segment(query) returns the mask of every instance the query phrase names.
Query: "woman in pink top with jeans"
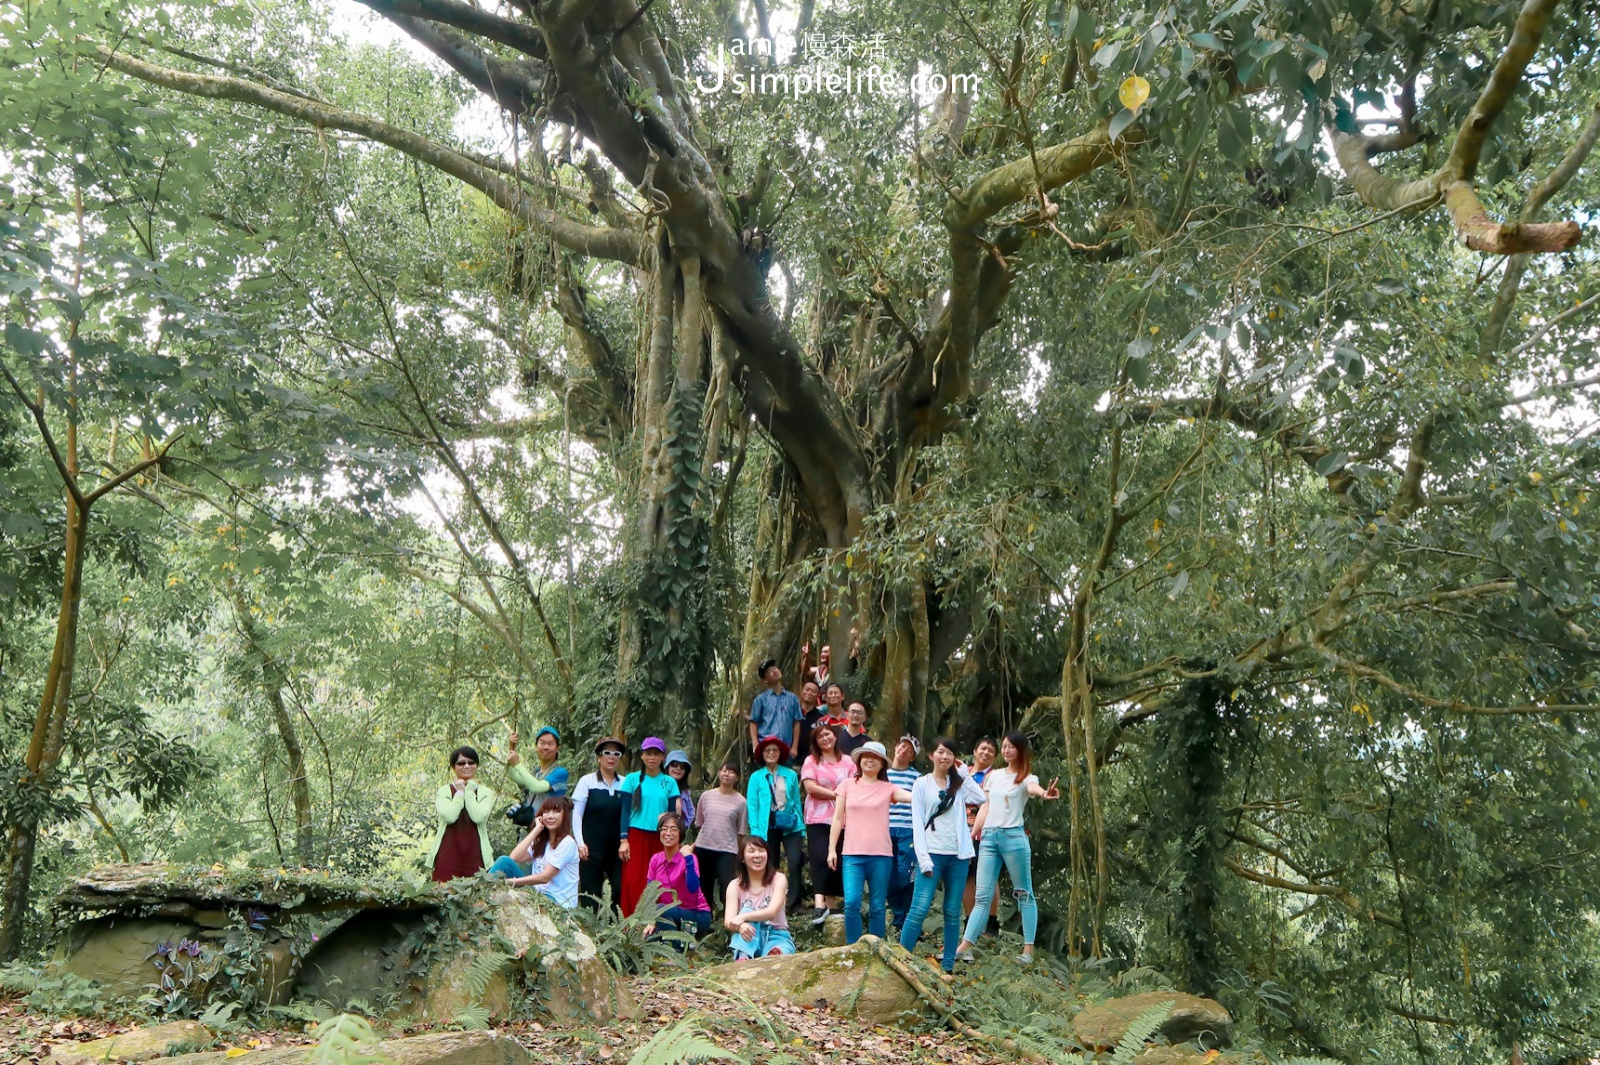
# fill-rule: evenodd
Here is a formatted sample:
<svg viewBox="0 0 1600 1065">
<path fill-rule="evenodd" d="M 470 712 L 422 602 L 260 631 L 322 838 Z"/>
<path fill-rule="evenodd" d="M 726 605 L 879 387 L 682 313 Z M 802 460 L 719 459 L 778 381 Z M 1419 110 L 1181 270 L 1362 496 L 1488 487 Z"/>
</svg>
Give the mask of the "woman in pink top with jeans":
<svg viewBox="0 0 1600 1065">
<path fill-rule="evenodd" d="M 806 758 L 800 774 L 801 785 L 805 793 L 803 813 L 807 834 L 808 864 L 815 893 L 812 925 L 821 925 L 828 916 L 829 897 L 836 899 L 843 894 L 840 873 L 829 865 L 831 826 L 835 810 L 837 789 L 856 772 L 854 762 L 840 755 L 835 728 L 819 721 L 811 733 L 810 742 L 812 753 Z"/>
<path fill-rule="evenodd" d="M 841 868 L 840 839 L 843 835 L 842 864 L 846 942 L 855 943 L 863 933 L 861 902 L 864 888 L 871 893 L 867 932 L 882 938 L 886 932 L 886 905 L 893 868 L 893 848 L 889 828 L 889 804 L 911 802 L 911 792 L 897 787 L 883 776 L 889 760 L 883 744 L 871 740 L 852 752 L 858 775 L 842 784 L 836 793 L 835 812 L 830 835 L 829 868 Z"/>
</svg>

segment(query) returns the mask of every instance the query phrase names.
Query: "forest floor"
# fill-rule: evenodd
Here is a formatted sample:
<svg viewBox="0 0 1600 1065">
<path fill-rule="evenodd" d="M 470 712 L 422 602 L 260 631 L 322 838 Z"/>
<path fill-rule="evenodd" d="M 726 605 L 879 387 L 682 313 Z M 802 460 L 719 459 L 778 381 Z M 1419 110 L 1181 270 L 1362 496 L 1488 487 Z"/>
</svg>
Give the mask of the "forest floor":
<svg viewBox="0 0 1600 1065">
<path fill-rule="evenodd" d="M 625 1065 L 638 1046 L 662 1029 L 694 1013 L 718 1044 L 749 1059 L 772 1061 L 782 1056 L 802 1065 L 905 1065 L 909 1062 L 951 1065 L 994 1065 L 1004 1060 L 990 1049 L 947 1030 L 917 1033 L 900 1029 L 864 1025 L 811 1006 L 777 1004 L 752 1017 L 747 1005 L 667 975 L 636 978 L 631 983 L 644 1015 L 636 1022 L 616 1022 L 600 1027 L 552 1027 L 529 1021 L 500 1025 L 500 1031 L 516 1035 L 537 1062 L 561 1062 L 576 1065 Z M 35 1013 L 19 997 L 0 998 L 0 1065 L 42 1062 L 55 1046 L 114 1035 L 144 1023 L 134 1018 L 56 1017 Z M 219 1034 L 218 1048 L 261 1050 L 314 1043 L 314 1038 L 298 1028 L 246 1028 Z"/>
</svg>

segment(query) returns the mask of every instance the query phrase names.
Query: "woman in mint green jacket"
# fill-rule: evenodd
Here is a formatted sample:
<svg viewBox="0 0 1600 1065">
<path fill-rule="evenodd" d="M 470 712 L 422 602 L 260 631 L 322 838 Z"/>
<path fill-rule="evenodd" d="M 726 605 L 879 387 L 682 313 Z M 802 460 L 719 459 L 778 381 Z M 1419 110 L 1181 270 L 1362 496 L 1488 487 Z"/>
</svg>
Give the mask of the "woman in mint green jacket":
<svg viewBox="0 0 1600 1065">
<path fill-rule="evenodd" d="M 475 780 L 479 760 L 477 751 L 464 745 L 451 752 L 449 760 L 455 779 L 440 787 L 435 797 L 435 808 L 438 821 L 436 835 L 427 859 L 434 881 L 443 882 L 456 878 L 476 875 L 489 865 L 493 856 L 486 825 L 495 808 L 496 798 L 493 791 Z"/>
</svg>

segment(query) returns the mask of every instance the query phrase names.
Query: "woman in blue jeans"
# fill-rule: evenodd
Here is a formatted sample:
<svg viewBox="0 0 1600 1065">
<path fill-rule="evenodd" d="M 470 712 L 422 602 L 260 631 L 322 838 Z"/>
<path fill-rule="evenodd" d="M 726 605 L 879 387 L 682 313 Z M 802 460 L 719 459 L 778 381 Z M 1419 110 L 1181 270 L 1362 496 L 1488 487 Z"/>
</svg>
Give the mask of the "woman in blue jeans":
<svg viewBox="0 0 1600 1065">
<path fill-rule="evenodd" d="M 980 805 L 986 800 L 981 786 L 960 771 L 954 741 L 942 737 L 934 742 L 931 754 L 934 771 L 918 778 L 912 788 L 913 843 L 918 872 L 913 881 L 913 897 L 900 934 L 900 945 L 908 951 L 914 951 L 937 889 L 943 885 L 943 940 L 941 964 L 945 972 L 953 971 L 957 942 L 961 932 L 962 904 L 969 863 L 974 853 L 972 837 L 964 817 L 967 804 Z"/>
<path fill-rule="evenodd" d="M 889 824 L 890 804 L 911 802 L 911 792 L 897 787 L 884 776 L 889 760 L 883 744 L 874 741 L 863 744 L 852 753 L 858 774 L 842 783 L 836 790 L 834 818 L 830 832 L 828 867 L 842 871 L 846 941 L 854 944 L 862 934 L 861 903 L 864 889 L 870 893 L 869 932 L 882 938 L 886 932 L 886 906 L 894 860 Z"/>
<path fill-rule="evenodd" d="M 982 933 L 998 883 L 1002 862 L 1009 874 L 1022 918 L 1024 943 L 1019 963 L 1031 965 L 1039 915 L 1031 881 L 1031 849 L 1023 823 L 1023 807 L 1030 796 L 1048 800 L 1060 798 L 1056 779 L 1045 789 L 1031 771 L 1031 750 L 1025 733 L 1015 730 L 1005 735 L 1000 748 L 1006 768 L 990 770 L 983 785 L 986 798 L 977 815 L 971 836 L 979 841 L 976 900 L 955 960 L 971 961 L 973 944 Z"/>
</svg>

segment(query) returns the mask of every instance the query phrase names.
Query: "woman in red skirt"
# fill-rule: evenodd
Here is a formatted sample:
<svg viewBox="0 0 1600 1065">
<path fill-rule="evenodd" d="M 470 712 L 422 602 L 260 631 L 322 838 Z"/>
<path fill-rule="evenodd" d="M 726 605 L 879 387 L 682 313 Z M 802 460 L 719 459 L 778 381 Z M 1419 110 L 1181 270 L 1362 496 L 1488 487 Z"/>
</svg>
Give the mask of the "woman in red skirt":
<svg viewBox="0 0 1600 1065">
<path fill-rule="evenodd" d="M 488 866 L 493 857 L 487 831 L 487 822 L 495 807 L 495 793 L 475 780 L 479 759 L 474 748 L 463 746 L 451 752 L 449 760 L 455 777 L 451 782 L 441 786 L 435 797 L 437 831 L 428 858 L 433 880 L 439 882 L 475 875 Z"/>
<path fill-rule="evenodd" d="M 622 808 L 622 826 L 625 836 L 618 848 L 623 862 L 621 910 L 626 917 L 632 915 L 648 882 L 647 870 L 651 858 L 662 850 L 657 826 L 663 812 L 678 812 L 679 787 L 675 779 L 662 771 L 667 747 L 659 737 L 648 737 L 641 743 L 640 754 L 643 769 L 627 775 L 617 789 L 628 797 Z"/>
</svg>

